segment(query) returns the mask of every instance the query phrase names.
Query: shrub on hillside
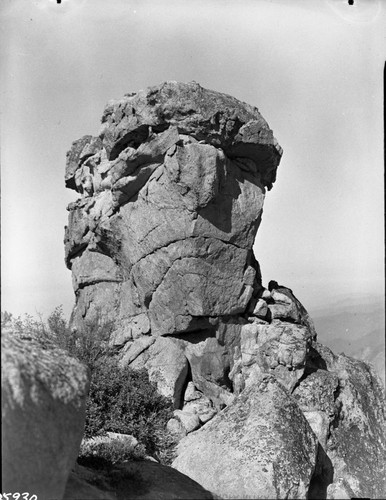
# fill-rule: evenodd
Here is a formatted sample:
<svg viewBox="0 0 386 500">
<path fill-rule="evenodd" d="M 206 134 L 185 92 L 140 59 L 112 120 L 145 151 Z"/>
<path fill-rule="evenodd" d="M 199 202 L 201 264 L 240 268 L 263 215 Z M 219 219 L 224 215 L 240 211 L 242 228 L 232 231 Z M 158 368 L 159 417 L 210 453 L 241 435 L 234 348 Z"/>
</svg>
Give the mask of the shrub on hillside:
<svg viewBox="0 0 386 500">
<path fill-rule="evenodd" d="M 82 329 L 70 328 L 69 324 L 64 318 L 62 306 L 57 306 L 48 318 L 47 323 L 53 339 L 58 346 L 65 349 L 73 356 L 77 358 L 88 366 L 92 371 L 98 359 L 108 354 L 110 350 L 108 343 L 109 339 L 114 327 L 114 322 L 102 322 L 100 314 L 96 314 L 93 320 L 85 323 Z"/>
<path fill-rule="evenodd" d="M 10 313 L 6 311 L 1 312 L 1 328 L 9 327 L 13 329 L 16 333 L 23 334 L 25 333 L 32 334 L 40 339 L 45 340 L 50 340 L 51 336 L 48 327 L 42 319 L 42 315 L 38 314 L 38 319 L 29 314 L 25 314 L 22 316 L 15 317 Z"/>
<path fill-rule="evenodd" d="M 158 393 L 155 384 L 150 382 L 146 370 L 133 370 L 128 367 L 121 369 L 118 365 L 116 359 L 111 357 L 107 357 L 99 360 L 93 371 L 86 411 L 85 437 L 91 437 L 108 431 L 132 435 L 146 447 L 147 453 L 158 455 L 170 440 L 166 430 L 166 424 L 173 414 L 173 408 L 172 401 Z"/>
</svg>

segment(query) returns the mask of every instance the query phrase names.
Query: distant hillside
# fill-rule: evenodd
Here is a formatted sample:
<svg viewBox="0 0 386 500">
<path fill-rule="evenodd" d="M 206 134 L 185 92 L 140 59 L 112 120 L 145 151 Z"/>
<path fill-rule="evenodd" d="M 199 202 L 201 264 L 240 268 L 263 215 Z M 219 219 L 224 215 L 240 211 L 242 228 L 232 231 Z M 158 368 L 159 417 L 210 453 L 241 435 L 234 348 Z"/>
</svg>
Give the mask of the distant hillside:
<svg viewBox="0 0 386 500">
<path fill-rule="evenodd" d="M 347 355 L 372 363 L 384 383 L 385 383 L 385 312 L 382 298 L 365 296 L 344 299 L 324 308 L 318 309 L 310 312 L 314 321 L 319 340 L 337 353 L 343 352 Z"/>
</svg>

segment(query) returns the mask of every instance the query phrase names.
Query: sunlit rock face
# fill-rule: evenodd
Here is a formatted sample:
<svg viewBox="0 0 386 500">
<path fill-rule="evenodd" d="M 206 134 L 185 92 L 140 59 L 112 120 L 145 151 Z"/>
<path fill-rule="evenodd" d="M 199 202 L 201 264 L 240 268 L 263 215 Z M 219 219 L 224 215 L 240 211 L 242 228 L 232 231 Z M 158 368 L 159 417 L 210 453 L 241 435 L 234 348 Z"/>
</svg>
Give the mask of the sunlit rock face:
<svg viewBox="0 0 386 500">
<path fill-rule="evenodd" d="M 204 89 L 196 83 L 167 82 L 110 102 L 103 113 L 99 137 L 86 136 L 74 143 L 67 156 L 66 185 L 83 196 L 69 207 L 69 221 L 65 238 L 67 266 L 72 269 L 76 303 L 72 319 L 75 326 L 80 327 L 98 314 L 106 321 L 112 318 L 116 323 L 118 337 L 122 343 L 142 335 L 160 335 L 185 332 L 212 327 L 217 317 L 237 315 L 244 312 L 260 279 L 259 271 L 252 253 L 252 247 L 261 218 L 265 192 L 272 187 L 282 152 L 269 127 L 256 108 L 227 95 Z"/>
</svg>

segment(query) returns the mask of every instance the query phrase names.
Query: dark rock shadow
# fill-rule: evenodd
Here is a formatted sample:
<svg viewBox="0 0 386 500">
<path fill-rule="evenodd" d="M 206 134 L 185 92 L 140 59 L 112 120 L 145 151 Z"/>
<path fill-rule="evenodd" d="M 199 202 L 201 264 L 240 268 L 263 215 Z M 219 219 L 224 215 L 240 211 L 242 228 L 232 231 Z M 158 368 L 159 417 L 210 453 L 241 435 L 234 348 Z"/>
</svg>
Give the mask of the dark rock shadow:
<svg viewBox="0 0 386 500">
<path fill-rule="evenodd" d="M 308 353 L 305 372 L 308 375 L 320 369 L 323 370 L 327 370 L 327 366 L 326 362 L 322 357 L 318 351 L 312 346 L 311 346 Z"/>
<path fill-rule="evenodd" d="M 165 335 L 167 337 L 179 339 L 187 341 L 193 344 L 197 344 L 204 341 L 208 338 L 212 337 L 215 338 L 216 336 L 216 332 L 215 328 L 209 328 L 205 329 L 203 328 L 195 331 L 190 331 Z M 202 320 L 207 320 L 204 316 Z"/>
<path fill-rule="evenodd" d="M 328 486 L 333 482 L 334 472 L 333 466 L 331 461 L 327 455 L 323 448 L 319 442 L 318 448 L 315 471 L 311 479 L 309 489 L 307 495 L 307 500 L 312 500 L 327 499 L 327 490 Z"/>
</svg>

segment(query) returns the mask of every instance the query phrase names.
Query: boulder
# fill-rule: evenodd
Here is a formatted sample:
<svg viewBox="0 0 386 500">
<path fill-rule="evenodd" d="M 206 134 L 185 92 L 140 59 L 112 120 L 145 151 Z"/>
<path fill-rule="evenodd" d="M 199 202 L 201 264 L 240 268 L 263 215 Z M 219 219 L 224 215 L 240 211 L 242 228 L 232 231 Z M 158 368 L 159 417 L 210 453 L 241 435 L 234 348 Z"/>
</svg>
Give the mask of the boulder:
<svg viewBox="0 0 386 500">
<path fill-rule="evenodd" d="M 177 448 L 177 457 L 173 463 L 173 467 L 187 475 L 221 498 L 306 498 L 315 468 L 318 445 L 316 438 L 299 408 L 273 376 L 266 375 L 260 379 L 259 384 L 245 389 L 235 401 L 199 430 L 190 434 L 181 440 Z"/>
<path fill-rule="evenodd" d="M 172 434 L 177 441 L 183 438 L 187 433 L 186 429 L 180 419 L 175 418 L 171 418 L 167 423 L 166 429 Z"/>
<path fill-rule="evenodd" d="M 186 387 L 184 394 L 184 404 L 200 399 L 202 397 L 202 393 L 201 392 L 197 390 L 192 381 L 189 381 Z"/>
<path fill-rule="evenodd" d="M 186 409 L 182 410 L 175 410 L 174 415 L 182 424 L 185 429 L 187 434 L 194 431 L 200 427 L 200 420 L 197 413 L 194 411 L 190 411 Z"/>
<path fill-rule="evenodd" d="M 213 406 L 212 401 L 200 391 L 196 390 L 192 382 L 189 382 L 187 388 L 185 392 L 184 399 L 183 410 L 188 412 L 197 414 L 201 424 L 205 424 L 207 422 L 216 415 L 217 412 Z"/>
<path fill-rule="evenodd" d="M 47 339 L 39 339 L 36 334 L 18 333 L 10 329 L 4 329 L 1 336 L 2 394 L 2 460 L 3 492 L 29 492 L 42 499 L 62 498 L 68 477 L 77 457 L 84 428 L 86 397 L 89 385 L 87 368 Z"/>
</svg>

